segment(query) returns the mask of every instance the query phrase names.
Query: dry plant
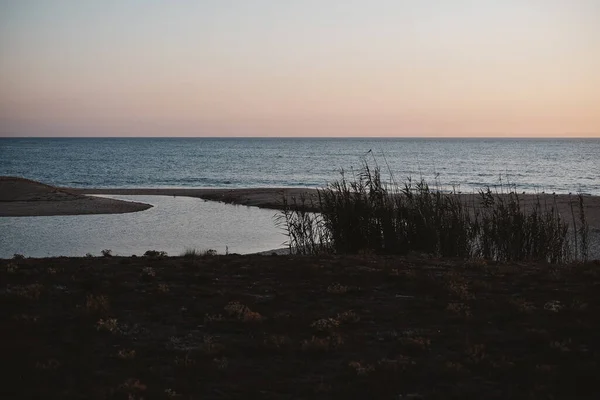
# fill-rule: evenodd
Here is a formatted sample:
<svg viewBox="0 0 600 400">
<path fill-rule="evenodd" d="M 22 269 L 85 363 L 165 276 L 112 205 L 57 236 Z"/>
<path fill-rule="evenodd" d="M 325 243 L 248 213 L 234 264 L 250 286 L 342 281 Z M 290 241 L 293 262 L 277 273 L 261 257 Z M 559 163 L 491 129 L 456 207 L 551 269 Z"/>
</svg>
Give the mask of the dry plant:
<svg viewBox="0 0 600 400">
<path fill-rule="evenodd" d="M 322 338 L 314 336 L 309 340 L 303 340 L 301 347 L 303 351 L 324 352 L 330 351 L 339 348 L 344 342 L 343 338 L 339 334 L 334 334 L 327 337 Z"/>
<path fill-rule="evenodd" d="M 96 327 L 98 331 L 103 330 L 107 331 L 111 333 L 115 333 L 118 332 L 119 328 L 118 322 L 116 318 L 110 318 L 106 319 L 101 319 L 97 321 L 96 326 Z"/>
<path fill-rule="evenodd" d="M 341 323 L 356 323 L 360 321 L 360 316 L 352 310 L 348 310 L 341 313 L 337 315 L 337 320 Z"/>
<path fill-rule="evenodd" d="M 315 321 L 309 325 L 313 328 L 319 331 L 331 331 L 338 327 L 339 327 L 339 321 L 333 318 L 324 318 Z"/>
<path fill-rule="evenodd" d="M 160 283 L 159 285 L 158 283 L 157 291 L 162 294 L 166 294 L 170 292 L 170 288 L 169 285 L 164 283 Z"/>
<path fill-rule="evenodd" d="M 213 361 L 219 370 L 224 370 L 228 368 L 229 362 L 227 358 L 225 357 L 221 357 L 219 358 L 214 358 Z"/>
<path fill-rule="evenodd" d="M 465 369 L 463 365 L 459 362 L 455 362 L 449 361 L 445 363 L 445 367 L 449 370 L 456 372 L 463 372 Z"/>
<path fill-rule="evenodd" d="M 59 368 L 62 364 L 57 360 L 52 358 L 44 361 L 37 361 L 35 367 L 36 369 L 47 370 L 55 370 Z"/>
<path fill-rule="evenodd" d="M 119 389 L 124 391 L 128 393 L 137 393 L 146 391 L 147 388 L 148 387 L 139 380 L 134 378 L 129 378 L 121 384 L 119 385 Z"/>
<path fill-rule="evenodd" d="M 174 399 L 179 397 L 182 396 L 175 391 L 175 390 L 168 388 L 164 390 L 164 392 L 165 396 L 170 399 Z"/>
<path fill-rule="evenodd" d="M 271 348 L 280 349 L 289 346 L 292 342 L 292 341 L 288 336 L 282 335 L 268 335 L 264 340 L 263 342 L 265 346 Z"/>
<path fill-rule="evenodd" d="M 126 360 L 130 360 L 134 359 L 136 354 L 135 350 L 131 349 L 122 349 L 118 351 L 117 356 L 119 359 Z"/>
<path fill-rule="evenodd" d="M 430 339 L 418 336 L 416 337 L 405 337 L 400 339 L 401 344 L 402 344 L 408 348 L 417 350 L 422 351 L 429 349 L 431 343 Z"/>
<path fill-rule="evenodd" d="M 536 310 L 536 306 L 532 303 L 525 300 L 526 299 L 519 298 L 509 299 L 509 303 L 519 311 L 523 313 L 530 313 Z"/>
<path fill-rule="evenodd" d="M 474 364 L 478 364 L 482 362 L 486 357 L 485 349 L 485 345 L 481 344 L 476 344 L 474 345 L 468 345 L 468 346 L 466 350 L 466 355 L 470 362 Z"/>
<path fill-rule="evenodd" d="M 225 306 L 225 310 L 228 315 L 236 318 L 245 322 L 261 322 L 264 318 L 260 313 L 252 311 L 246 306 L 238 302 L 234 301 Z"/>
<path fill-rule="evenodd" d="M 469 291 L 469 287 L 467 283 L 461 280 L 455 279 L 451 279 L 447 284 L 447 289 L 454 295 L 460 299 L 464 301 L 472 299 L 473 295 Z"/>
<path fill-rule="evenodd" d="M 13 318 L 15 320 L 24 322 L 29 323 L 35 323 L 40 319 L 39 315 L 19 314 L 18 315 L 14 315 Z"/>
<path fill-rule="evenodd" d="M 204 321 L 205 324 L 213 322 L 220 322 L 224 320 L 225 318 L 220 314 L 205 314 Z"/>
<path fill-rule="evenodd" d="M 203 338 L 203 342 L 200 347 L 200 349 L 203 353 L 208 354 L 214 354 L 218 353 L 223 350 L 224 346 L 215 342 L 213 336 L 209 335 L 204 335 Z"/>
<path fill-rule="evenodd" d="M 195 365 L 196 365 L 196 363 L 195 359 L 191 358 L 189 354 L 187 352 L 183 358 L 178 356 L 177 355 L 174 361 L 175 365 L 181 367 L 191 367 Z"/>
<path fill-rule="evenodd" d="M 347 294 L 350 289 L 350 287 L 339 283 L 333 283 L 327 287 L 327 292 L 333 294 Z"/>
<path fill-rule="evenodd" d="M 108 312 L 110 308 L 108 298 L 104 295 L 97 295 L 89 294 L 86 296 L 85 309 L 89 312 L 94 312 L 104 314 Z"/>
<path fill-rule="evenodd" d="M 363 364 L 360 362 L 356 361 L 352 361 L 348 363 L 349 367 L 353 369 L 357 375 L 361 375 L 362 376 L 367 375 L 375 371 L 375 369 L 374 365 L 368 364 Z"/>
<path fill-rule="evenodd" d="M 565 339 L 567 340 L 555 341 L 550 342 L 550 347 L 553 349 L 559 350 L 562 352 L 570 352 L 572 347 L 572 340 L 570 339 Z"/>
<path fill-rule="evenodd" d="M 13 294 L 19 297 L 22 297 L 31 300 L 38 300 L 41 296 L 44 290 L 44 286 L 35 282 L 34 284 L 23 285 L 19 285 L 7 286 L 6 291 L 7 294 Z"/>
<path fill-rule="evenodd" d="M 471 311 L 469 306 L 463 303 L 456 303 L 452 302 L 454 303 L 448 303 L 446 310 L 448 311 L 464 317 L 471 317 L 472 315 Z"/>
<path fill-rule="evenodd" d="M 10 262 L 6 264 L 5 267 L 7 273 L 12 274 L 18 272 L 19 268 L 18 264 L 11 262 Z"/>
<path fill-rule="evenodd" d="M 558 300 L 552 300 L 545 303 L 543 308 L 548 311 L 557 312 L 558 312 L 564 309 L 566 307 Z"/>
</svg>

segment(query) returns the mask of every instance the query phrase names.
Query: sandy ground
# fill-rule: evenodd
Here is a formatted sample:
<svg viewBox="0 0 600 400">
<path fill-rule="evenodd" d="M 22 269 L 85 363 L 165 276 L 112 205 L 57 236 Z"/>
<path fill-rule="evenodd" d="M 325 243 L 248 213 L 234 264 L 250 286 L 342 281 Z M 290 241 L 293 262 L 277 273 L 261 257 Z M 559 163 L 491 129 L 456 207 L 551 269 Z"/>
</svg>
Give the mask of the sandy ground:
<svg viewBox="0 0 600 400">
<path fill-rule="evenodd" d="M 153 207 L 147 204 L 95 197 L 86 196 L 66 189 L 58 188 L 22 178 L 6 177 L 0 177 L 0 216 L 42 216 L 96 214 L 114 214 L 141 211 Z"/>
<path fill-rule="evenodd" d="M 163 188 L 151 189 L 67 189 L 71 192 L 79 194 L 124 195 L 150 195 L 183 196 L 201 198 L 207 200 L 218 201 L 226 203 L 273 209 L 280 209 L 282 206 L 283 198 L 285 195 L 289 201 L 294 197 L 299 198 L 303 195 L 310 197 L 316 198 L 316 190 L 303 188 L 263 188 L 241 189 L 177 189 Z"/>
</svg>

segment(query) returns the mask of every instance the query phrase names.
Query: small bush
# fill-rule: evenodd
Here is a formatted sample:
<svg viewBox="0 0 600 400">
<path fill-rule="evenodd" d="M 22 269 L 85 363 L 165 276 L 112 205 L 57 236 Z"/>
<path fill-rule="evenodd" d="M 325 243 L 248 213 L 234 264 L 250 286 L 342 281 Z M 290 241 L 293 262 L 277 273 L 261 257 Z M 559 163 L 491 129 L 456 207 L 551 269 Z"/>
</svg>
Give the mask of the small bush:
<svg viewBox="0 0 600 400">
<path fill-rule="evenodd" d="M 101 251 L 102 256 L 105 257 L 112 257 L 112 250 L 108 249 L 105 249 Z"/>
<path fill-rule="evenodd" d="M 144 253 L 145 258 L 146 257 L 151 258 L 160 258 L 167 257 L 167 252 L 163 251 L 149 250 Z"/>
<path fill-rule="evenodd" d="M 183 254 L 182 253 L 182 257 L 187 258 L 196 258 L 200 257 L 201 253 L 197 250 L 194 248 L 186 248 Z"/>
<path fill-rule="evenodd" d="M 209 257 L 218 255 L 217 251 L 213 249 L 200 250 L 193 248 L 186 248 L 183 254 L 182 253 L 182 257 L 190 259 L 192 259 L 204 257 Z M 227 250 L 228 252 L 228 247 Z"/>
<path fill-rule="evenodd" d="M 88 312 L 94 312 L 104 314 L 108 312 L 110 307 L 109 306 L 109 301 L 107 297 L 103 295 L 98 295 L 88 294 L 86 298 L 85 307 Z"/>
<path fill-rule="evenodd" d="M 204 256 L 215 256 L 219 253 L 216 250 L 212 249 L 207 249 L 201 254 Z"/>
</svg>

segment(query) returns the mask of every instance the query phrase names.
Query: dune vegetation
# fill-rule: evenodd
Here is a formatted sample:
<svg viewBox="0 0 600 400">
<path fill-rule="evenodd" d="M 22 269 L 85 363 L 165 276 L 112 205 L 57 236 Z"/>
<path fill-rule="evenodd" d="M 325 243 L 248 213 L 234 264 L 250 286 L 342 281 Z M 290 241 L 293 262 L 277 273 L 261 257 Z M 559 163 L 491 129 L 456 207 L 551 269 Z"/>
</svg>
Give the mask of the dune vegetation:
<svg viewBox="0 0 600 400">
<path fill-rule="evenodd" d="M 97 257 L 0 260 L 0 348 L 4 378 L 0 390 L 1 398 L 122 399 L 331 398 L 438 399 L 456 398 L 491 399 L 522 398 L 595 398 L 599 363 L 600 263 L 593 262 L 554 266 L 544 263 L 499 262 L 416 256 L 376 255 L 267 256 L 211 255 L 168 257 L 149 252 L 145 257 Z"/>
<path fill-rule="evenodd" d="M 476 258 L 498 261 L 543 261 L 551 263 L 563 263 L 576 260 L 586 261 L 588 257 L 588 226 L 585 215 L 583 195 L 573 196 L 570 207 L 571 215 L 561 215 L 555 202 L 548 202 L 546 197 L 535 196 L 533 200 L 525 203 L 514 187 L 508 186 L 492 189 L 487 187 L 472 195 L 464 195 L 454 191 L 442 191 L 438 182 L 432 187 L 422 179 L 416 182 L 409 178 L 402 185 L 396 182 L 391 171 L 388 180 L 384 182 L 379 166 L 372 167 L 365 161 L 362 169 L 347 178 L 343 171 L 340 179 L 319 190 L 316 199 L 303 196 L 283 200 L 283 209 L 277 221 L 287 231 L 289 238 L 288 244 L 291 250 L 303 254 L 318 254 L 322 253 L 353 254 L 368 252 L 376 254 L 406 254 L 413 252 L 449 257 Z"/>
</svg>

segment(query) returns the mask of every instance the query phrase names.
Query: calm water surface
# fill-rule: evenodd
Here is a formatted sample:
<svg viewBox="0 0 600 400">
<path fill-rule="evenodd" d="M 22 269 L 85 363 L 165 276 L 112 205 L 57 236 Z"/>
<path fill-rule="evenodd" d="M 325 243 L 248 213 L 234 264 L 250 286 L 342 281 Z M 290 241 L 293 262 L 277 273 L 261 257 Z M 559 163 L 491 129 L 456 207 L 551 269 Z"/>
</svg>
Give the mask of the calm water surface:
<svg viewBox="0 0 600 400">
<path fill-rule="evenodd" d="M 360 166 L 363 155 L 372 160 L 373 154 L 386 171 L 389 166 L 397 181 L 403 182 L 407 177 L 424 178 L 432 184 L 435 179 L 443 186 L 468 192 L 507 182 L 516 185 L 519 191 L 568 193 L 578 191 L 600 195 L 600 139 L 468 139 L 354 138 L 350 139 L 278 138 L 28 138 L 18 139 L 0 138 L 0 175 L 16 175 L 60 186 L 109 188 L 138 187 L 316 187 L 339 178 L 340 168 L 350 172 Z"/>
<path fill-rule="evenodd" d="M 134 213 L 98 215 L 27 217 L 0 217 L 0 258 L 11 258 L 15 252 L 30 257 L 65 256 L 84 256 L 87 252 L 99 256 L 102 249 L 110 249 L 117 255 L 141 255 L 148 250 L 167 251 L 169 255 L 181 255 L 188 247 L 200 250 L 213 249 L 224 254 L 227 246 L 230 253 L 250 253 L 264 251 L 281 247 L 286 238 L 276 226 L 273 218 L 275 211 L 242 206 L 236 206 L 186 197 L 150 196 L 106 196 L 113 198 L 142 202 L 154 205 L 151 209 Z"/>
</svg>

